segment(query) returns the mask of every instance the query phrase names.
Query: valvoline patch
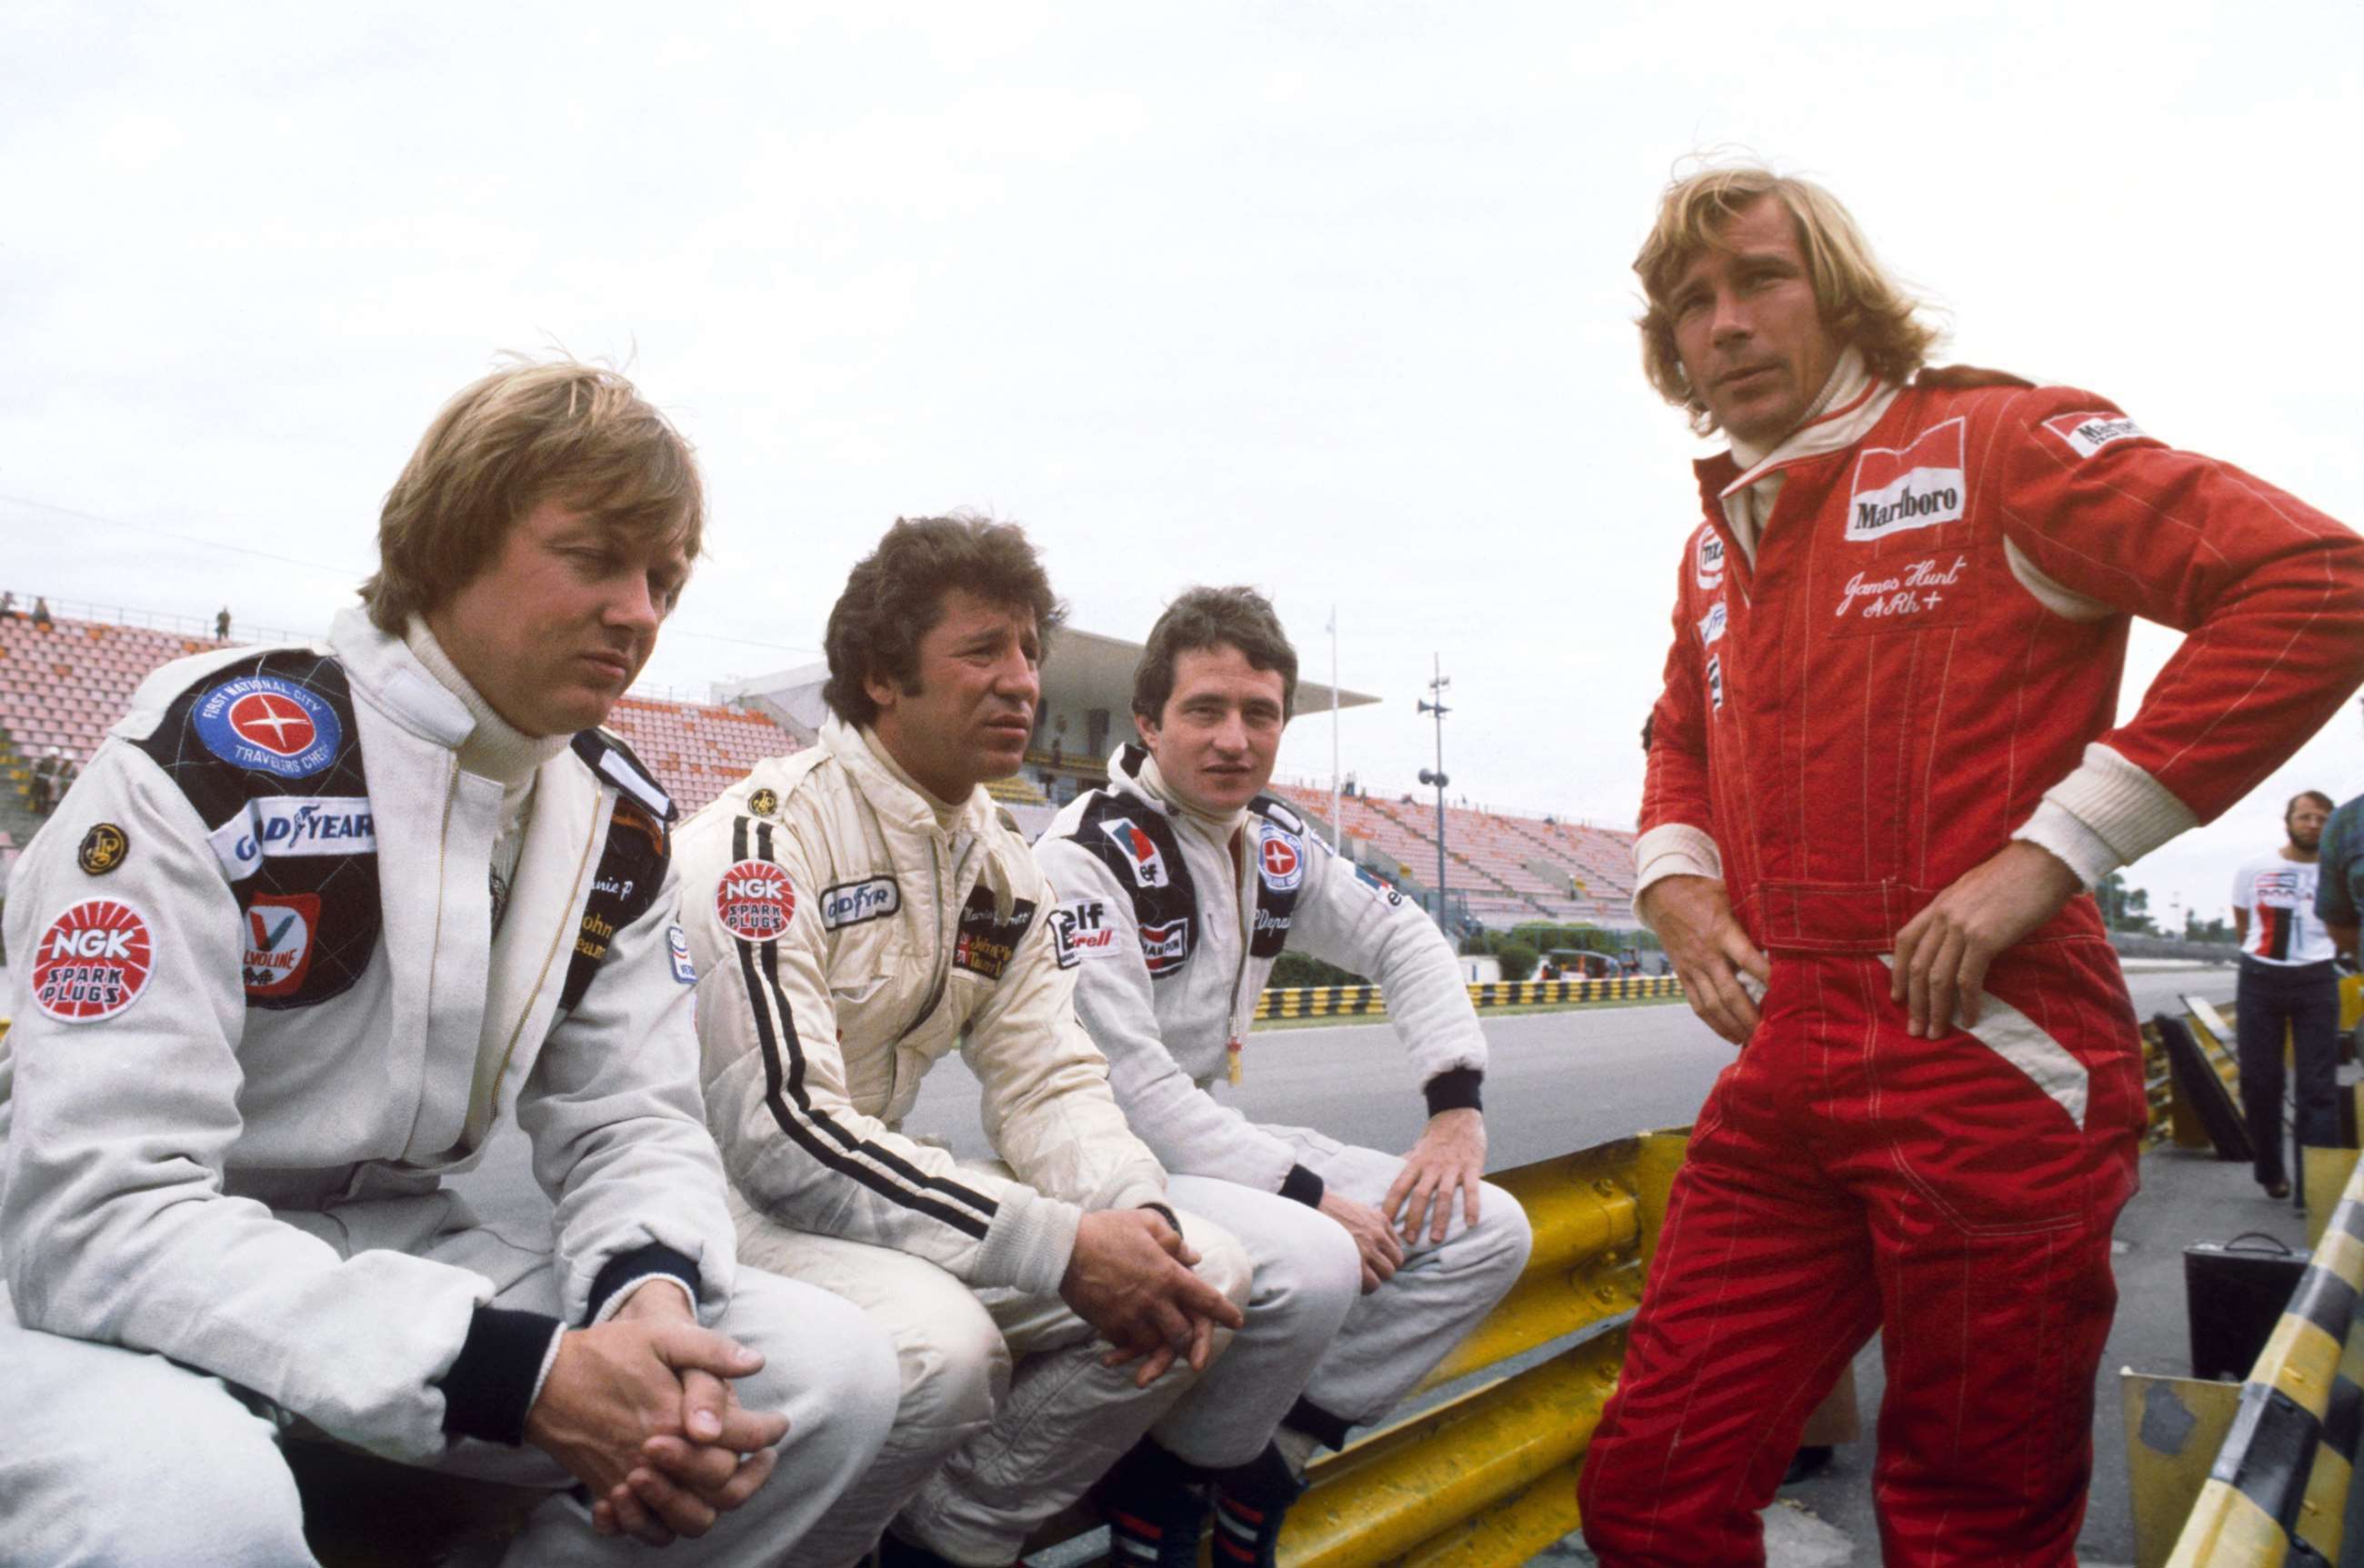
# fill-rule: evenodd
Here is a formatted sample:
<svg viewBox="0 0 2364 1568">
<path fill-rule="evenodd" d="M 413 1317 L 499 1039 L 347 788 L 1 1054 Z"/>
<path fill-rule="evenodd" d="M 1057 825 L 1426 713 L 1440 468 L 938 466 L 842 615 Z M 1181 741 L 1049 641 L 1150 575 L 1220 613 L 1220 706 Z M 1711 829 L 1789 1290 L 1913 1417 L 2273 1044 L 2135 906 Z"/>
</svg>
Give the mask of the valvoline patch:
<svg viewBox="0 0 2364 1568">
<path fill-rule="evenodd" d="M 127 1010 L 144 992 L 153 969 L 152 943 L 149 920 L 133 906 L 115 899 L 88 899 L 71 906 L 54 920 L 36 944 L 32 982 L 34 1002 L 46 1016 L 66 1024 L 97 1021 Z"/>
<path fill-rule="evenodd" d="M 725 929 L 742 941 L 764 942 L 775 940 L 786 933 L 796 908 L 796 895 L 783 868 L 769 861 L 750 859 L 738 862 L 725 871 L 717 888 L 717 918 Z"/>
<path fill-rule="evenodd" d="M 195 703 L 191 718 L 200 740 L 213 754 L 235 765 L 284 778 L 300 778 L 320 772 L 333 762 L 343 741 L 341 722 L 330 703 L 294 682 L 264 673 L 228 680 L 206 692 Z"/>
</svg>

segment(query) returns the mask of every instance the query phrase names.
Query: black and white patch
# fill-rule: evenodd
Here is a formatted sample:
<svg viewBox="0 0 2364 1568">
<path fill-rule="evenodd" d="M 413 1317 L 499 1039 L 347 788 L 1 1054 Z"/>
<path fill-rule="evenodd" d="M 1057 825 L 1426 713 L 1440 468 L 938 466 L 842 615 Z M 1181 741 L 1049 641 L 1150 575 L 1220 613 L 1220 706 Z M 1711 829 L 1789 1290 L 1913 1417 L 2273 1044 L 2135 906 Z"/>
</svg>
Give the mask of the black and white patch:
<svg viewBox="0 0 2364 1568">
<path fill-rule="evenodd" d="M 820 895 L 820 920 L 825 929 L 835 930 L 895 915 L 900 908 L 899 885 L 892 876 L 880 876 L 859 881 L 833 884 L 824 889 Z"/>
</svg>

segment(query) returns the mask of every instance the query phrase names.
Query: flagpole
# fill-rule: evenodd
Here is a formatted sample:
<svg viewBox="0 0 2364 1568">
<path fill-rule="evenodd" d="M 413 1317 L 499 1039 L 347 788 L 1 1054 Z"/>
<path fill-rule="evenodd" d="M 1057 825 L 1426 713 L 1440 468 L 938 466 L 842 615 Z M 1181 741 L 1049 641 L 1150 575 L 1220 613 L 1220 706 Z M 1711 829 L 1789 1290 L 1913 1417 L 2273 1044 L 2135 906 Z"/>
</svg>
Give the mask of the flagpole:
<svg viewBox="0 0 2364 1568">
<path fill-rule="evenodd" d="M 1333 739 L 1333 752 L 1332 818 L 1333 851 L 1343 852 L 1343 833 L 1340 801 L 1341 794 L 1337 621 L 1335 605 L 1333 601 L 1328 627 L 1331 637 L 1333 660 L 1331 689 L 1332 693 Z"/>
</svg>

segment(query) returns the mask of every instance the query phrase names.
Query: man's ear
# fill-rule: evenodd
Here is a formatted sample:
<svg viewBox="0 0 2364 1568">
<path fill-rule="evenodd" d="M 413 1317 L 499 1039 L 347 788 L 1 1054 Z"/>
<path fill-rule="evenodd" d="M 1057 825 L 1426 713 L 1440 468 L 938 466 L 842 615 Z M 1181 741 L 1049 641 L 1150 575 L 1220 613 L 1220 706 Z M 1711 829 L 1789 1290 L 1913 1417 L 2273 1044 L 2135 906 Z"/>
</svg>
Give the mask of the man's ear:
<svg viewBox="0 0 2364 1568">
<path fill-rule="evenodd" d="M 865 675 L 862 683 L 864 693 L 881 713 L 891 711 L 896 707 L 904 694 L 898 683 L 871 674 Z"/>
<path fill-rule="evenodd" d="M 1143 747 L 1153 751 L 1161 728 L 1157 723 L 1136 712 L 1132 716 Z"/>
</svg>

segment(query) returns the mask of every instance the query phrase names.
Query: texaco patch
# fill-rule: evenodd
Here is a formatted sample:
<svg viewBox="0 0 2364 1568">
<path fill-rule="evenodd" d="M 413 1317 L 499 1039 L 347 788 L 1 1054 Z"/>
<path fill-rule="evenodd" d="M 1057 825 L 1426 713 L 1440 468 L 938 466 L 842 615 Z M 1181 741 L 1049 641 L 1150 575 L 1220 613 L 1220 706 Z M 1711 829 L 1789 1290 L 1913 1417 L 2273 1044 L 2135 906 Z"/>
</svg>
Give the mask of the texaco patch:
<svg viewBox="0 0 2364 1568">
<path fill-rule="evenodd" d="M 34 1002 L 46 1016 L 67 1024 L 96 1021 L 125 1011 L 142 995 L 152 972 L 153 959 L 150 923 L 135 907 L 119 900 L 96 898 L 77 903 L 57 917 L 36 944 L 32 983 Z"/>
<path fill-rule="evenodd" d="M 795 893 L 783 869 L 772 862 L 750 859 L 736 862 L 724 873 L 717 890 L 717 917 L 723 928 L 739 940 L 758 942 L 775 940 L 786 933 L 796 906 Z"/>
</svg>

